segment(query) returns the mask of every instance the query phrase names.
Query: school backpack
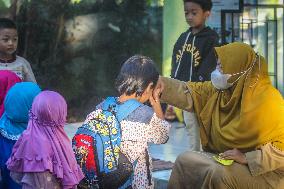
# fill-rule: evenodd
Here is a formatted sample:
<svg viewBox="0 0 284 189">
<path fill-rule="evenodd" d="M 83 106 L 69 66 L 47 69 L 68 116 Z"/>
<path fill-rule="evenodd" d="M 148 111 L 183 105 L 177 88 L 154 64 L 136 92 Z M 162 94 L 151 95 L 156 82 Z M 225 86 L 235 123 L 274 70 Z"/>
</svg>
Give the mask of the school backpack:
<svg viewBox="0 0 284 189">
<path fill-rule="evenodd" d="M 133 98 L 122 103 L 118 103 L 116 97 L 109 97 L 98 106 L 97 106 L 95 111 L 88 115 L 87 118 L 81 127 L 80 126 L 72 140 L 72 145 L 77 161 L 85 175 L 85 179 L 80 183 L 79 187 L 90 189 L 116 189 L 121 187 L 123 188 L 129 182 L 133 174 L 133 167 L 126 155 L 120 151 L 121 137 L 121 131 L 120 122 L 141 105 L 143 105 Z"/>
</svg>

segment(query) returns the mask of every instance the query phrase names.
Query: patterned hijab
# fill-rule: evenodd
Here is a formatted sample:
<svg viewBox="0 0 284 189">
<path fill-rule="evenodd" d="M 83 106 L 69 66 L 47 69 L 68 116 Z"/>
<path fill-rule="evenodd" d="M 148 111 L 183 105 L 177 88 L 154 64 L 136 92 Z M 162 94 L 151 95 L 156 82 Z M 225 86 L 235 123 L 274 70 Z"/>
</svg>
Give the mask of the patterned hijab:
<svg viewBox="0 0 284 189">
<path fill-rule="evenodd" d="M 41 90 L 37 84 L 30 82 L 21 82 L 16 84 L 12 87 L 11 87 L 6 96 L 4 102 L 4 112 L 0 120 L 0 132 L 2 136 L 11 140 L 18 140 L 23 131 L 27 128 L 28 120 L 28 113 L 31 108 L 34 97 L 38 94 Z"/>
<path fill-rule="evenodd" d="M 21 80 L 15 73 L 14 73 L 8 70 L 0 70 L 0 117 L 1 117 L 4 111 L 4 99 L 9 89 L 15 84 L 22 81 Z"/>
<path fill-rule="evenodd" d="M 49 171 L 57 178 L 61 180 L 63 188 L 69 188 L 77 185 L 84 177 L 84 176 L 75 158 L 70 141 L 64 130 L 64 126 L 66 121 L 67 111 L 67 105 L 65 100 L 61 95 L 56 92 L 50 91 L 42 91 L 35 99 L 33 103 L 27 130 L 22 135 L 15 145 L 10 158 L 7 162 L 7 166 L 11 171 L 24 173 L 27 172 L 42 172 Z"/>
<path fill-rule="evenodd" d="M 200 83 L 189 83 L 194 103 L 194 107 L 197 113 L 201 128 L 201 140 L 205 150 L 216 152 L 223 152 L 228 149 L 237 148 L 244 152 L 255 149 L 267 143 L 271 143 L 279 149 L 284 150 L 284 103 L 283 98 L 279 92 L 272 85 L 269 78 L 267 65 L 264 58 L 256 55 L 254 51 L 250 46 L 243 43 L 236 42 L 220 47 L 216 47 L 215 49 L 220 60 L 222 69 L 225 74 L 232 74 L 240 72 L 245 72 L 236 76 L 232 76 L 228 82 L 237 82 L 230 88 L 223 91 L 215 89 L 210 82 Z M 241 77 L 237 80 L 240 75 Z"/>
</svg>

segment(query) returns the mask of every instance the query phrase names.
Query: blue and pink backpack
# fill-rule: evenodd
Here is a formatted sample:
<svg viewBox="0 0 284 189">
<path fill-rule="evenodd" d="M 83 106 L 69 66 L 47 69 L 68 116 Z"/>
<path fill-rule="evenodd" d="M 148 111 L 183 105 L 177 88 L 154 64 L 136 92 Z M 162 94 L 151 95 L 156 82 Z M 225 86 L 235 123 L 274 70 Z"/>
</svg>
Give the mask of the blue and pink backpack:
<svg viewBox="0 0 284 189">
<path fill-rule="evenodd" d="M 76 159 L 85 174 L 85 178 L 80 185 L 83 188 L 91 189 L 96 188 L 110 189 L 125 188 L 131 185 L 131 179 L 133 175 L 133 167 L 135 162 L 131 163 L 125 154 L 120 151 L 121 139 L 121 131 L 120 122 L 140 106 L 143 104 L 134 99 L 129 100 L 119 104 L 116 97 L 109 97 L 98 106 L 97 106 L 95 111 L 88 115 L 83 125 L 79 127 L 75 135 L 72 140 L 73 149 L 75 153 Z"/>
</svg>

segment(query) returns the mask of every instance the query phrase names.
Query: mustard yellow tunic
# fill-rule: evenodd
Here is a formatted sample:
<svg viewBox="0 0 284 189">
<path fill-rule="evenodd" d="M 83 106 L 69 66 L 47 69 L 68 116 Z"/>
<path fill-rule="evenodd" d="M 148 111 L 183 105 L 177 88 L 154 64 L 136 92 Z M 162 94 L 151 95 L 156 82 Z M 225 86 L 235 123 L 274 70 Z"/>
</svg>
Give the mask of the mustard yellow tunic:
<svg viewBox="0 0 284 189">
<path fill-rule="evenodd" d="M 223 72 L 227 74 L 242 73 L 240 78 L 233 76 L 228 81 L 236 83 L 230 88 L 222 91 L 214 88 L 211 82 L 198 83 L 184 82 L 167 78 L 161 78 L 165 85 L 165 88 L 162 95 L 162 101 L 188 111 L 195 110 L 200 126 L 200 133 L 202 145 L 204 152 L 200 153 L 194 152 L 187 152 L 179 156 L 176 161 L 169 183 L 169 188 L 213 188 L 217 189 L 228 188 L 280 188 L 284 188 L 284 103 L 283 98 L 279 92 L 272 86 L 268 76 L 267 65 L 263 57 L 257 55 L 250 46 L 242 43 L 234 43 L 214 49 L 220 59 Z M 235 148 L 237 148 L 244 153 L 249 165 L 243 165 L 236 163 L 230 166 L 223 166 L 213 161 L 211 152 L 217 154 Z"/>
<path fill-rule="evenodd" d="M 248 162 L 248 165 L 243 165 L 236 163 L 230 166 L 223 166 L 212 159 L 212 153 L 204 152 L 186 152 L 178 156 L 173 169 L 168 186 L 169 189 L 235 189 L 284 189 L 284 152 L 276 148 L 269 143 L 255 150 L 245 153 L 246 158 Z M 166 86 L 163 93 L 162 98 L 163 101 L 189 111 L 192 110 L 193 106 L 192 100 L 186 83 L 184 82 L 168 78 L 162 78 Z"/>
</svg>

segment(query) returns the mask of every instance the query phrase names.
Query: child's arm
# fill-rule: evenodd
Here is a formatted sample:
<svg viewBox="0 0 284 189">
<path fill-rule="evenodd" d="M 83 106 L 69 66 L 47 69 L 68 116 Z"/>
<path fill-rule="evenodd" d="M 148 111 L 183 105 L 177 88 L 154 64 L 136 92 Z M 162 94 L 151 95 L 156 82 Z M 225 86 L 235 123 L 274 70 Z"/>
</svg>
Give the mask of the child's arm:
<svg viewBox="0 0 284 189">
<path fill-rule="evenodd" d="M 164 114 L 161 107 L 160 100 L 159 98 L 155 99 L 154 100 L 153 95 L 151 95 L 149 100 L 155 113 L 156 113 L 157 117 L 163 120 L 164 120 Z"/>
<path fill-rule="evenodd" d="M 26 81 L 28 81 L 36 83 L 36 80 L 33 72 L 29 62 L 26 60 L 24 60 L 24 76 L 23 80 Z"/>
<path fill-rule="evenodd" d="M 150 98 L 150 102 L 153 108 L 154 112 L 153 116 L 151 119 L 149 126 L 149 140 L 147 141 L 157 144 L 161 144 L 166 143 L 169 137 L 169 130 L 171 126 L 168 122 L 164 120 L 164 116 L 160 103 L 159 99 L 155 99 L 155 101 L 152 95 Z"/>
<path fill-rule="evenodd" d="M 175 78 L 175 74 L 177 67 L 176 57 L 177 55 L 177 41 L 174 46 L 172 54 L 171 67 L 171 78 Z"/>
<path fill-rule="evenodd" d="M 159 118 L 155 112 L 152 117 L 150 123 L 148 126 L 148 142 L 151 142 L 155 144 L 163 144 L 167 142 L 169 137 L 169 131 L 171 126 L 170 123 L 165 120 Z"/>
</svg>

